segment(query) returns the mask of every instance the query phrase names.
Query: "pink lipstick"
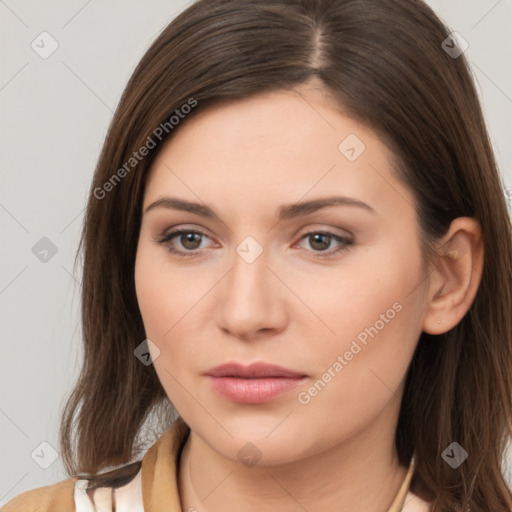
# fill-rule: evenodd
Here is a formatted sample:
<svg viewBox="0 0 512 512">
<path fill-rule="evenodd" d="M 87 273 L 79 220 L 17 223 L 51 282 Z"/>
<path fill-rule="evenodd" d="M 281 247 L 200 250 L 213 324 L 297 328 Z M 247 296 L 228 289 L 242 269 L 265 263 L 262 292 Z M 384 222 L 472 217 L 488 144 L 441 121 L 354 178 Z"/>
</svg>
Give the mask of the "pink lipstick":
<svg viewBox="0 0 512 512">
<path fill-rule="evenodd" d="M 292 389 L 303 383 L 308 376 L 303 373 L 298 372 L 274 365 L 260 362 L 246 366 L 236 363 L 229 363 L 218 366 L 210 370 L 206 373 L 213 387 L 219 394 L 232 401 L 243 404 L 258 404 L 267 402 Z"/>
</svg>

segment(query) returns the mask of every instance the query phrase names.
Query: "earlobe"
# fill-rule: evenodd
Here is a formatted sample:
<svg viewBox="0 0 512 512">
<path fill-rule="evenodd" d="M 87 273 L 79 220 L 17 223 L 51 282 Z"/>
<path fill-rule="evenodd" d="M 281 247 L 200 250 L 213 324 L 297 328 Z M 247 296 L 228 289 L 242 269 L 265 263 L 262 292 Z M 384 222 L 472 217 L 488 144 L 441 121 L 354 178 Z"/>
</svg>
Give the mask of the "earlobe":
<svg viewBox="0 0 512 512">
<path fill-rule="evenodd" d="M 423 332 L 436 335 L 447 332 L 460 322 L 469 309 L 475 298 L 481 279 L 484 257 L 484 247 L 480 224 L 476 219 L 467 217 L 460 217 L 453 220 L 448 231 L 441 241 L 438 247 L 438 255 L 434 269 L 430 277 L 430 283 L 425 305 L 426 311 L 423 323 Z"/>
</svg>

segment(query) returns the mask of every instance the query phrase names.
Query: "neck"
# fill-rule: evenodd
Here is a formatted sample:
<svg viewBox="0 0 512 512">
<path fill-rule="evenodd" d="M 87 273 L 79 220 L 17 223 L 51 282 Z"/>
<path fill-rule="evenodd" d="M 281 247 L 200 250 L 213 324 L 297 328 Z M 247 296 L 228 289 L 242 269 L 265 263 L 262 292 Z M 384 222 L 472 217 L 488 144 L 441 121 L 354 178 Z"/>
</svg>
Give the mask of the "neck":
<svg viewBox="0 0 512 512">
<path fill-rule="evenodd" d="M 247 467 L 239 462 L 224 457 L 213 449 L 192 431 L 183 449 L 180 462 L 179 483 L 181 502 L 183 511 L 212 512 L 230 510 L 242 512 L 264 512 L 278 510 L 339 510 L 345 512 L 381 512 L 391 505 L 407 473 L 407 468 L 399 465 L 394 443 L 394 425 L 390 425 L 389 418 L 377 418 L 374 422 L 355 435 L 324 452 L 281 465 Z"/>
</svg>

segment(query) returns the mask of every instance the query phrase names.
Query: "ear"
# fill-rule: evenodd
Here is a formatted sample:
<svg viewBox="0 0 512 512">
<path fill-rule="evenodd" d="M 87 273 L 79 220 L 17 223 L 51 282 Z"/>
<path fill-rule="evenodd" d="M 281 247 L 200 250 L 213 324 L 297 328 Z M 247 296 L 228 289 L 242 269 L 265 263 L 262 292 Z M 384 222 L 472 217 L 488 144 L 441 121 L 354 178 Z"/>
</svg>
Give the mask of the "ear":
<svg viewBox="0 0 512 512">
<path fill-rule="evenodd" d="M 476 219 L 468 217 L 460 217 L 453 220 L 448 231 L 440 241 L 438 248 L 438 256 L 434 269 L 430 275 L 427 298 L 425 316 L 423 322 L 423 331 L 430 334 L 438 335 L 448 331 L 459 323 L 469 309 L 476 295 L 481 280 L 484 258 L 484 246 L 480 224 Z"/>
</svg>

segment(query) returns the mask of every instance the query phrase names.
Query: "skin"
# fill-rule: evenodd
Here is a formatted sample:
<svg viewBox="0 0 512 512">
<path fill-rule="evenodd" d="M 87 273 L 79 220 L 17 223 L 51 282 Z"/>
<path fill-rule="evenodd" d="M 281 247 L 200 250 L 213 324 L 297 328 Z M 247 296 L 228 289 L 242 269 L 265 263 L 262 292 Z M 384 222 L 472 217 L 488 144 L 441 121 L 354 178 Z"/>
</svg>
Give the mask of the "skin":
<svg viewBox="0 0 512 512">
<path fill-rule="evenodd" d="M 312 83 L 290 91 L 276 91 L 209 107 L 186 121 L 160 151 L 152 165 L 143 200 L 143 210 L 165 195 L 208 204 L 218 216 L 212 220 L 187 212 L 156 206 L 143 215 L 135 266 L 136 291 L 147 336 L 161 352 L 152 351 L 155 368 L 169 398 L 192 430 L 180 460 L 179 486 L 183 510 L 211 511 L 330 510 L 381 512 L 391 504 L 408 469 L 398 464 L 394 438 L 406 372 L 422 330 L 437 335 L 455 326 L 470 307 L 477 290 L 483 261 L 483 249 L 479 224 L 471 218 L 455 219 L 440 243 L 439 262 L 426 273 L 421 257 L 414 194 L 393 175 L 393 154 L 372 131 L 345 115 L 333 99 L 317 84 Z M 227 361 L 273 363 L 309 375 L 306 383 L 265 404 L 239 404 L 230 401 L 213 390 L 204 372 Z M 374 325 L 397 302 L 402 307 L 352 359 L 305 405 L 297 399 L 325 374 L 364 329 Z M 281 205 L 341 194 L 367 203 L 375 212 L 356 206 L 332 206 L 295 218 L 278 221 L 277 208 Z M 337 147 L 351 133 L 365 144 L 365 150 L 352 162 Z M 250 264 L 235 249 L 248 235 L 254 238 L 264 251 Z M 178 226 L 206 234 L 192 242 L 179 235 L 163 244 L 157 238 Z M 262 456 L 252 468 L 241 462 L 236 454 L 249 442 L 255 445 Z M 323 243 L 302 235 L 327 231 L 350 239 L 353 243 L 347 246 L 332 238 Z M 188 258 L 169 253 L 168 246 L 197 254 Z M 322 258 L 314 255 L 332 252 L 342 246 L 345 250 Z"/>
</svg>

